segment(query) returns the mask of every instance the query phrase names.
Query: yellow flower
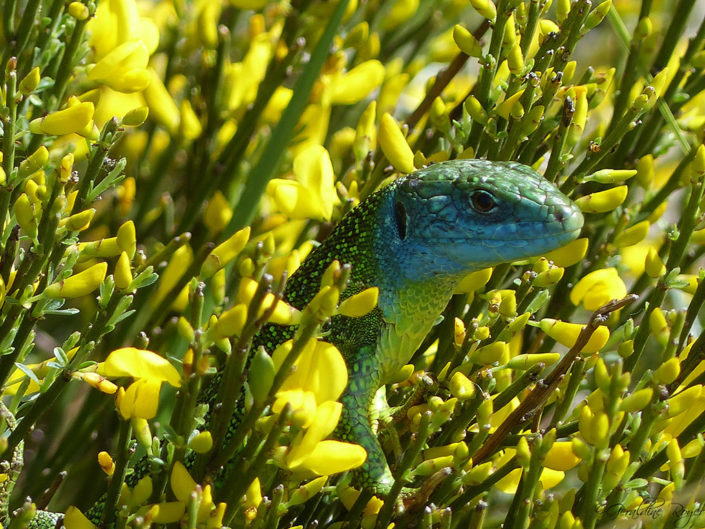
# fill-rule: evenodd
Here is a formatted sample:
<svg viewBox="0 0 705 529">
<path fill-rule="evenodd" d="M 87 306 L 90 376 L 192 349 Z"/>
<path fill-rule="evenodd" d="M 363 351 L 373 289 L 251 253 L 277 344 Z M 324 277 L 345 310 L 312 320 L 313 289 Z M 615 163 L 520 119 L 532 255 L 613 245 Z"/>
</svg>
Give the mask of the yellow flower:
<svg viewBox="0 0 705 529">
<path fill-rule="evenodd" d="M 543 318 L 538 326 L 548 335 L 562 345 L 569 348 L 574 346 L 584 326 L 580 324 L 571 323 L 549 318 Z M 606 344 L 610 334 L 609 329 L 605 326 L 599 325 L 581 351 L 584 355 L 598 352 Z"/>
<path fill-rule="evenodd" d="M 196 522 L 200 524 L 206 524 L 207 527 L 222 527 L 222 519 L 225 513 L 226 503 L 215 504 L 212 495 L 212 489 L 210 485 L 206 485 L 202 488 L 196 483 L 182 463 L 177 461 L 174 465 L 170 478 L 170 484 L 173 492 L 178 501 L 173 503 L 181 504 L 184 508 L 180 508 L 173 506 L 167 509 L 174 515 L 179 515 L 167 521 L 174 522 L 179 520 L 183 515 L 185 508 L 191 501 L 192 493 L 196 493 L 200 500 L 197 513 Z M 166 504 L 159 504 L 161 513 L 161 506 Z M 165 518 L 161 523 L 167 522 Z"/>
<path fill-rule="evenodd" d="M 391 164 L 399 171 L 405 173 L 411 173 L 415 169 L 413 161 L 414 157 L 411 149 L 398 124 L 390 114 L 386 113 L 382 116 L 379 130 L 378 139 L 383 152 Z"/>
<path fill-rule="evenodd" d="M 347 384 L 347 371 L 342 356 L 335 346 L 318 340 L 311 340 L 306 345 L 294 365 L 295 369 L 286 379 L 277 395 L 272 410 L 278 414 L 288 402 L 294 410 L 294 420 L 304 428 L 293 441 L 286 456 L 282 462 L 288 469 L 312 472 L 319 475 L 326 475 L 352 469 L 362 464 L 366 458 L 365 450 L 357 445 L 325 439 L 335 430 L 343 407 L 337 400 Z M 277 348 L 272 357 L 276 370 L 280 368 L 286 356 L 291 350 L 294 342 L 290 340 Z"/>
<path fill-rule="evenodd" d="M 79 509 L 73 506 L 69 506 L 64 513 L 63 524 L 67 529 L 96 529 L 96 527 Z"/>
<path fill-rule="evenodd" d="M 572 289 L 570 295 L 571 302 L 575 305 L 583 304 L 586 310 L 594 310 L 598 308 L 611 300 L 623 298 L 627 293 L 626 286 L 615 268 L 608 268 L 594 271 L 583 277 Z"/>
<path fill-rule="evenodd" d="M 548 452 L 545 457 L 544 464 L 547 468 L 560 471 L 566 471 L 576 466 L 581 460 L 572 450 L 572 441 L 559 441 L 554 443 Z"/>
<path fill-rule="evenodd" d="M 154 380 L 140 378 L 131 384 L 126 390 L 120 387 L 116 396 L 116 402 L 118 410 L 124 419 L 136 418 L 149 419 L 153 418 L 157 414 L 159 399 L 159 394 L 161 387 L 161 382 Z"/>
<path fill-rule="evenodd" d="M 516 468 L 496 483 L 495 487 L 502 492 L 508 494 L 515 494 L 517 490 L 523 470 L 522 468 Z M 539 480 L 541 483 L 543 489 L 549 489 L 554 487 L 560 483 L 565 477 L 565 472 L 551 469 L 547 467 L 542 470 Z"/>
<path fill-rule="evenodd" d="M 21 384 L 28 376 L 22 369 L 15 369 L 11 374 L 6 383 L 3 395 L 15 395 Z M 50 373 L 51 365 L 57 360 L 53 357 L 39 363 L 29 364 L 24 364 L 24 367 L 33 372 L 40 381 Z M 40 387 L 34 380 L 30 379 L 29 384 L 26 389 L 24 394 L 27 395 L 39 391 Z M 66 352 L 66 356 L 70 360 L 74 357 L 79 348 L 75 347 Z"/>
<path fill-rule="evenodd" d="M 348 71 L 344 73 L 340 71 L 334 73 L 328 81 L 329 85 L 323 96 L 332 104 L 338 104 L 347 105 L 356 103 L 364 99 L 370 92 L 379 87 L 384 79 L 385 71 L 384 66 L 378 60 L 370 60 L 360 64 Z"/>
<path fill-rule="evenodd" d="M 88 73 L 88 79 L 99 85 L 99 96 L 95 119 L 98 127 L 114 116 L 121 119 L 129 112 L 146 104 L 154 120 L 173 134 L 177 133 L 181 117 L 179 110 L 160 78 L 152 68 L 148 66 L 149 58 L 157 49 L 159 42 L 159 29 L 151 18 L 140 16 L 135 0 L 106 0 L 99 3 L 94 19 L 89 22 L 88 28 L 91 34 L 90 44 L 94 52 L 94 64 Z"/>
<path fill-rule="evenodd" d="M 44 291 L 44 295 L 50 298 L 74 298 L 86 295 L 98 288 L 105 278 L 107 270 L 107 263 L 103 262 L 94 265 L 64 280 L 49 285 Z"/>
<path fill-rule="evenodd" d="M 83 102 L 72 105 L 65 109 L 51 113 L 44 117 L 35 119 L 30 122 L 30 129 L 33 133 L 60 136 L 81 132 L 90 124 L 94 114 L 94 105 L 90 102 Z"/>
<path fill-rule="evenodd" d="M 279 391 L 284 392 L 297 390 L 312 393 L 315 402 L 320 403 L 330 400 L 337 400 L 347 384 L 347 370 L 341 354 L 335 346 L 326 342 L 311 339 L 306 345 L 294 364 L 295 370 L 286 378 Z M 277 371 L 293 346 L 294 341 L 290 340 L 277 347 L 272 356 Z M 279 398 L 274 407 L 283 408 L 283 403 L 279 403 Z"/>
<path fill-rule="evenodd" d="M 137 92 L 145 89 L 149 84 L 151 80 L 147 67 L 149 59 L 149 52 L 143 41 L 129 41 L 121 44 L 113 49 L 97 62 L 88 74 L 88 79 L 107 86 L 121 92 Z"/>
<path fill-rule="evenodd" d="M 227 226 L 232 216 L 233 212 L 226 198 L 220 191 L 216 191 L 207 203 L 203 216 L 203 221 L 210 233 L 219 233 Z"/>
<path fill-rule="evenodd" d="M 179 387 L 181 383 L 181 377 L 177 370 L 168 360 L 153 352 L 132 347 L 123 347 L 110 353 L 104 362 L 99 363 L 95 370 L 103 376 L 116 378 L 126 376 L 141 379 L 147 379 L 160 382 L 164 381 L 175 387 Z"/>
<path fill-rule="evenodd" d="M 300 316 L 300 311 L 299 311 L 282 300 L 278 300 L 272 314 L 267 321 L 284 325 L 290 325 L 298 323 Z M 249 278 L 242 278 L 238 289 L 237 300 L 247 306 L 251 302 L 258 287 L 258 283 L 254 280 Z M 274 294 L 266 294 L 260 307 L 259 317 L 271 307 L 275 300 Z"/>
<path fill-rule="evenodd" d="M 277 179 L 270 180 L 266 190 L 273 198 L 278 208 L 288 216 L 294 219 L 312 218 L 330 220 L 335 206 L 340 203 L 335 188 L 335 177 L 331 161 L 327 150 L 320 145 L 312 145 L 299 152 L 294 160 L 293 169 L 295 180 Z"/>
</svg>

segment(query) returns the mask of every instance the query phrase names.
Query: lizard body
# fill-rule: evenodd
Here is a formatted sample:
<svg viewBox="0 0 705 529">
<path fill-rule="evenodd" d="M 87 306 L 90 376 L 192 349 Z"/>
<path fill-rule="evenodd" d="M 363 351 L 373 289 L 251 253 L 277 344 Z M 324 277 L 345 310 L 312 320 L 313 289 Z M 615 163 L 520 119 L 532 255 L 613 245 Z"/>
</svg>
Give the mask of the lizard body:
<svg viewBox="0 0 705 529">
<path fill-rule="evenodd" d="M 376 391 L 409 360 L 444 309 L 460 280 L 470 272 L 500 263 L 542 254 L 566 244 L 578 236 L 584 220 L 578 208 L 553 185 L 530 168 L 517 163 L 476 160 L 454 160 L 433 165 L 398 179 L 370 196 L 343 218 L 330 236 L 316 248 L 292 276 L 287 285 L 285 299 L 298 309 L 304 307 L 318 291 L 322 274 L 333 260 L 352 264 L 352 274 L 343 299 L 373 285 L 379 288 L 378 308 L 360 318 L 334 316 L 327 340 L 337 346 L 345 358 L 349 376 L 348 387 L 342 397 L 344 410 L 337 433 L 342 439 L 360 444 L 368 451 L 368 458 L 359 473 L 363 485 L 378 493 L 386 494 L 394 480 L 370 424 L 369 411 Z M 270 325 L 263 329 L 258 340 L 270 350 L 293 334 L 290 328 Z"/>
<path fill-rule="evenodd" d="M 361 485 L 378 494 L 387 494 L 394 480 L 372 427 L 369 414 L 377 390 L 409 360 L 446 306 L 460 280 L 470 272 L 500 263 L 542 254 L 564 245 L 577 237 L 584 223 L 578 208 L 554 186 L 529 167 L 516 163 L 475 160 L 455 160 L 436 164 L 400 178 L 371 195 L 343 217 L 332 233 L 304 261 L 287 283 L 284 299 L 295 307 L 302 309 L 318 292 L 322 275 L 333 260 L 353 265 L 343 299 L 372 286 L 379 287 L 378 306 L 368 314 L 355 318 L 338 315 L 333 317 L 325 339 L 339 348 L 348 368 L 348 386 L 342 396 L 343 412 L 336 434 L 340 439 L 361 444 L 369 456 L 357 474 Z M 255 338 L 253 346 L 263 345 L 270 351 L 294 335 L 295 327 L 266 324 Z M 39 511 L 30 528 L 46 529 L 58 520 L 57 514 Z M 215 386 L 211 384 L 204 397 L 213 399 Z"/>
</svg>

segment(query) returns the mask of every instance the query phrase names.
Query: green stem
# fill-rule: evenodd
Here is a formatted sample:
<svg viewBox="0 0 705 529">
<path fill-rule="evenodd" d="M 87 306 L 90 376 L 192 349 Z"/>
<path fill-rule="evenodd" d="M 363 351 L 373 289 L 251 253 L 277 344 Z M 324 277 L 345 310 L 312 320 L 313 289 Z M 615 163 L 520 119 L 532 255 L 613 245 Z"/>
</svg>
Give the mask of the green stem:
<svg viewBox="0 0 705 529">
<path fill-rule="evenodd" d="M 3 28 L 7 49 L 10 49 L 12 44 L 11 40 L 14 33 L 14 24 L 16 5 L 16 0 L 5 0 L 5 3 L 3 13 Z"/>
<path fill-rule="evenodd" d="M 6 179 L 6 183 L 0 186 L 0 222 L 4 222 L 8 214 L 11 196 L 14 173 L 15 142 L 14 142 L 17 113 L 17 81 L 16 60 L 12 58 L 8 67 L 8 77 L 6 85 L 6 103 L 8 111 L 7 116 L 3 121 L 3 167 Z M 3 63 L 0 66 L 4 71 L 5 64 Z"/>
<path fill-rule="evenodd" d="M 74 70 L 74 65 L 79 58 L 75 57 L 80 46 L 84 39 L 86 27 L 91 17 L 84 20 L 77 20 L 74 27 L 71 37 L 65 49 L 61 62 L 57 71 L 57 75 L 54 86 L 52 87 L 51 94 L 55 99 L 56 108 L 59 108 L 63 99 L 68 82 Z"/>
<path fill-rule="evenodd" d="M 270 138 L 259 160 L 251 172 L 254 177 L 248 179 L 234 211 L 233 217 L 222 235 L 225 239 L 237 230 L 251 223 L 262 195 L 269 180 L 273 177 L 282 156 L 293 134 L 294 129 L 307 104 L 313 86 L 320 72 L 348 4 L 350 0 L 339 0 L 337 5 L 321 37 L 311 55 L 310 60 L 304 69 L 294 88 L 292 98 L 274 129 Z"/>
<path fill-rule="evenodd" d="M 115 140 L 115 136 L 118 130 L 118 123 L 116 119 L 112 118 L 104 125 L 99 139 L 95 147 L 92 152 L 88 167 L 79 184 L 75 201 L 75 211 L 81 211 L 87 207 L 86 198 L 91 188 L 98 179 L 109 151 Z"/>
<path fill-rule="evenodd" d="M 422 415 L 418 431 L 413 442 L 404 452 L 402 460 L 396 472 L 397 476 L 391 489 L 385 500 L 384 504 L 377 517 L 376 529 L 384 529 L 389 525 L 397 499 L 405 482 L 405 478 L 413 463 L 423 447 L 430 433 L 431 413 L 427 412 Z"/>
<path fill-rule="evenodd" d="M 115 468 L 110 480 L 101 521 L 102 527 L 109 527 L 114 521 L 118 499 L 125 479 L 130 452 L 130 446 L 132 431 L 131 421 L 127 420 L 121 420 L 118 431 L 117 456 L 115 460 Z"/>
<path fill-rule="evenodd" d="M 26 47 L 32 33 L 31 29 L 34 24 L 37 17 L 40 6 L 40 0 L 29 0 L 27 3 L 15 35 L 15 39 L 14 48 L 10 51 L 14 56 L 19 57 Z"/>
</svg>

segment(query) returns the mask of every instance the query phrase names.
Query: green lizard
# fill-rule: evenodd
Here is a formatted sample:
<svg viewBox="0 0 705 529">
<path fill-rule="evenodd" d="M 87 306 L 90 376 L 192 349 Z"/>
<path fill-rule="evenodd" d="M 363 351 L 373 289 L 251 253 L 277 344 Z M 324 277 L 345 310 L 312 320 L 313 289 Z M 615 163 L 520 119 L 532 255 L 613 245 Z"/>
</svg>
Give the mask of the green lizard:
<svg viewBox="0 0 705 529">
<path fill-rule="evenodd" d="M 361 484 L 377 493 L 385 495 L 393 484 L 393 477 L 370 423 L 369 414 L 376 391 L 408 361 L 445 308 L 460 280 L 470 272 L 500 263 L 542 254 L 564 245 L 578 236 L 584 222 L 580 210 L 553 185 L 528 167 L 517 163 L 474 160 L 454 160 L 433 165 L 398 179 L 370 196 L 341 220 L 331 235 L 306 259 L 287 284 L 285 299 L 298 309 L 304 307 L 318 291 L 322 274 L 333 260 L 352 264 L 351 277 L 343 299 L 373 285 L 379 288 L 378 308 L 361 318 L 333 317 L 327 340 L 336 345 L 344 356 L 349 372 L 348 388 L 342 396 L 343 412 L 337 434 L 344 440 L 361 444 L 367 451 L 368 457 L 359 473 Z M 270 349 L 293 335 L 292 328 L 270 325 L 262 330 L 257 341 Z"/>
<path fill-rule="evenodd" d="M 388 494 L 394 479 L 372 428 L 369 413 L 376 391 L 408 361 L 445 308 L 459 281 L 469 272 L 501 263 L 542 254 L 566 244 L 577 237 L 584 223 L 579 209 L 555 187 L 530 168 L 516 163 L 473 160 L 454 160 L 433 165 L 398 179 L 371 195 L 343 218 L 330 236 L 309 255 L 287 283 L 285 299 L 296 308 L 303 308 L 319 290 L 322 274 L 333 260 L 353 265 L 350 280 L 342 298 L 348 297 L 373 285 L 379 288 L 378 306 L 365 316 L 355 318 L 334 316 L 326 339 L 338 347 L 345 358 L 349 375 L 348 387 L 342 396 L 343 412 L 337 432 L 339 438 L 362 445 L 369 456 L 358 473 L 359 484 L 378 494 Z M 260 331 L 253 345 L 263 345 L 270 351 L 294 334 L 295 328 L 269 324 Z M 43 512 L 33 523 L 38 527 L 57 519 Z"/>
</svg>

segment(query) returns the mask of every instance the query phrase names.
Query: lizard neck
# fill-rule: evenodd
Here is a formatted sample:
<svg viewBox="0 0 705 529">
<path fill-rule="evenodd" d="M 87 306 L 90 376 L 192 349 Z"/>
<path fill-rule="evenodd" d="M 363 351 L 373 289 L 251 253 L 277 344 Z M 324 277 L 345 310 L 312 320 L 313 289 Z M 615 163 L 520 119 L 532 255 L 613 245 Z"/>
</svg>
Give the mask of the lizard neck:
<svg viewBox="0 0 705 529">
<path fill-rule="evenodd" d="M 383 382 L 402 366 L 407 363 L 445 308 L 460 280 L 468 273 L 478 268 L 470 264 L 462 268 L 453 263 L 442 261 L 424 246 L 401 238 L 394 220 L 393 204 L 390 199 L 380 204 L 373 246 L 376 268 L 376 284 L 380 289 L 378 305 L 385 323 L 381 330 L 378 345 Z M 410 263 L 425 263 L 420 270 L 418 265 Z"/>
<path fill-rule="evenodd" d="M 298 308 L 303 308 L 315 295 L 319 290 L 322 275 L 333 260 L 337 260 L 342 264 L 348 263 L 352 265 L 351 275 L 348 287 L 342 297 L 347 297 L 371 286 L 376 286 L 380 275 L 373 239 L 377 236 L 379 205 L 384 199 L 384 190 L 374 194 L 342 218 L 334 230 L 304 261 L 287 283 L 285 298 L 289 303 Z"/>
</svg>

